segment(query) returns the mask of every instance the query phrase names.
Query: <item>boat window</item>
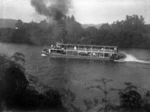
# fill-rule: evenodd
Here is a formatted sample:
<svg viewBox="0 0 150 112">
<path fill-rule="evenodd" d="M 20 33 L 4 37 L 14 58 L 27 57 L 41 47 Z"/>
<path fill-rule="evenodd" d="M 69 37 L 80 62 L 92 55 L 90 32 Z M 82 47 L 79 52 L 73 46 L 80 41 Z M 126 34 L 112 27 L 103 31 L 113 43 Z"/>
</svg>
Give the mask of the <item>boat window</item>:
<svg viewBox="0 0 150 112">
<path fill-rule="evenodd" d="M 99 57 L 103 57 L 103 53 L 99 53 Z"/>
<path fill-rule="evenodd" d="M 85 46 L 79 46 L 79 48 L 85 48 Z"/>
<path fill-rule="evenodd" d="M 110 47 L 110 51 L 113 51 L 114 49 L 114 47 Z"/>
<path fill-rule="evenodd" d="M 85 46 L 79 46 L 79 50 L 86 50 Z"/>
<path fill-rule="evenodd" d="M 51 50 L 51 53 L 57 53 L 57 50 Z"/>
<path fill-rule="evenodd" d="M 93 49 L 99 49 L 99 47 L 93 46 Z"/>
<path fill-rule="evenodd" d="M 93 49 L 95 51 L 101 50 L 101 48 L 96 46 L 93 46 L 92 50 Z"/>
<path fill-rule="evenodd" d="M 92 47 L 93 46 L 86 46 L 86 50 L 91 51 Z"/>
<path fill-rule="evenodd" d="M 74 46 L 70 45 L 69 46 L 68 44 L 67 49 L 74 49 Z"/>
<path fill-rule="evenodd" d="M 66 46 L 64 45 L 61 46 L 62 49 L 66 49 Z"/>
<path fill-rule="evenodd" d="M 104 56 L 106 57 L 110 57 L 109 53 L 105 53 Z"/>
</svg>

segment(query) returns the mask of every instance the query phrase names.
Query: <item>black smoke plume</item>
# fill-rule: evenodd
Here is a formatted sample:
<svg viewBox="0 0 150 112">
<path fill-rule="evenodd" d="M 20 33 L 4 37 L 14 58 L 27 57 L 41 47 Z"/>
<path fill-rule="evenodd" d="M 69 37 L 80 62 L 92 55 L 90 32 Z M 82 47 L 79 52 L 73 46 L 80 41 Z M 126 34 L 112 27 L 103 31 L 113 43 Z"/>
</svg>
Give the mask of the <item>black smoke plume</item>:
<svg viewBox="0 0 150 112">
<path fill-rule="evenodd" d="M 35 9 L 40 15 L 43 15 L 49 18 L 53 18 L 53 20 L 60 21 L 68 14 L 70 6 L 70 0 L 31 0 L 32 7 L 33 5 Z"/>
</svg>

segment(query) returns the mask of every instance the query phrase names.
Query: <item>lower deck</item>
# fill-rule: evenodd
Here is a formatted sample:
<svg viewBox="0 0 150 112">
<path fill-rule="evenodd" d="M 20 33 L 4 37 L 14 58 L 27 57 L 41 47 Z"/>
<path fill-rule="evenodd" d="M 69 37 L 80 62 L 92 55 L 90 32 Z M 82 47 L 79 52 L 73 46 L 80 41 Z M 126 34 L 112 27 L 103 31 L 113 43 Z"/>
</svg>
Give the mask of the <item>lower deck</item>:
<svg viewBox="0 0 150 112">
<path fill-rule="evenodd" d="M 52 55 L 67 57 L 71 57 L 86 58 L 93 58 L 100 59 L 98 58 L 102 59 L 106 59 L 104 58 L 108 59 L 112 57 L 115 53 L 113 52 L 101 52 L 87 51 L 73 50 L 53 50 L 55 49 L 51 50 L 49 54 Z"/>
<path fill-rule="evenodd" d="M 90 56 L 85 56 L 75 55 L 77 56 L 73 55 L 67 55 L 54 53 L 53 54 L 49 54 L 49 57 L 54 58 L 66 58 L 79 59 L 83 59 L 96 60 L 113 60 L 109 57 L 100 57 L 94 56 L 96 57 Z"/>
</svg>

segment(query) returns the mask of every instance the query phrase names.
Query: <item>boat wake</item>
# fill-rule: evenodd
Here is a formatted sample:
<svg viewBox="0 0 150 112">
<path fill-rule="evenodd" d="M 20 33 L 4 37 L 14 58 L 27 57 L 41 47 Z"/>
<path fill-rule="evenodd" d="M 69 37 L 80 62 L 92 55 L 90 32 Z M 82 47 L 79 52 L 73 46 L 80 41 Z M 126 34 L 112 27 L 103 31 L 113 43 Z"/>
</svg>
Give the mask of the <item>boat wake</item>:
<svg viewBox="0 0 150 112">
<path fill-rule="evenodd" d="M 138 59 L 134 56 L 130 54 L 125 53 L 126 57 L 125 59 L 115 60 L 115 62 L 132 62 L 141 63 L 150 64 L 150 61 L 140 60 Z"/>
</svg>

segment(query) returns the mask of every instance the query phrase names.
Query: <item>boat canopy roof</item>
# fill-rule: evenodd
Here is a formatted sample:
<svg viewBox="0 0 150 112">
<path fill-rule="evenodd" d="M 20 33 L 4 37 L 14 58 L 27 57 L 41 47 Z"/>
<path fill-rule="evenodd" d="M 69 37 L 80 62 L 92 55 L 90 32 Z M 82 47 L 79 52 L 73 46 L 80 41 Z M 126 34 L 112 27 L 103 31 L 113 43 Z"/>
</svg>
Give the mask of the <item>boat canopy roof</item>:
<svg viewBox="0 0 150 112">
<path fill-rule="evenodd" d="M 106 46 L 102 45 L 104 46 L 100 45 L 87 45 L 75 44 L 68 44 L 56 43 L 56 45 L 63 46 L 71 46 L 75 47 L 73 46 L 86 47 L 94 47 L 107 48 L 116 48 L 117 49 L 119 47 L 115 46 Z"/>
</svg>

